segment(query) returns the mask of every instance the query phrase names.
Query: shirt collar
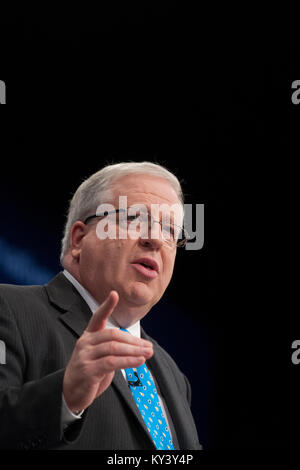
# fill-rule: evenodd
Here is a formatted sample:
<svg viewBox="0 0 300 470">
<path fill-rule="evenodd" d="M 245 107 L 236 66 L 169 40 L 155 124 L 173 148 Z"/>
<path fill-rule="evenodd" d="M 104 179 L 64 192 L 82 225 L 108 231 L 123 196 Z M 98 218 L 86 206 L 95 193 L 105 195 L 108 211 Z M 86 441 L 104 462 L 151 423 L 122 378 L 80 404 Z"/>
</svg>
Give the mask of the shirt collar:
<svg viewBox="0 0 300 470">
<path fill-rule="evenodd" d="M 97 310 L 100 304 L 96 301 L 86 289 L 65 269 L 64 269 L 63 273 L 66 277 L 74 286 L 86 302 L 93 313 Z M 128 332 L 137 337 L 141 338 L 140 327 L 140 320 L 134 324 L 126 328 Z M 119 326 L 115 320 L 111 316 L 106 323 L 106 328 L 119 328 Z"/>
</svg>

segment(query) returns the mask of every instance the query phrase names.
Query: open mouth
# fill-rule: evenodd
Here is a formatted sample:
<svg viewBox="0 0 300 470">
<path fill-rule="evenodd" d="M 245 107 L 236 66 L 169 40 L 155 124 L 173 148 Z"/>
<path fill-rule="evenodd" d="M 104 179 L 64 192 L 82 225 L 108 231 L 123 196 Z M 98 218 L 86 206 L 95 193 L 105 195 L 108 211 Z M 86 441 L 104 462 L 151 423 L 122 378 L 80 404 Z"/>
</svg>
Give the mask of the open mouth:
<svg viewBox="0 0 300 470">
<path fill-rule="evenodd" d="M 146 268 L 151 270 L 155 270 L 154 269 L 152 266 L 148 265 L 145 263 L 138 263 L 140 264 Z"/>
<path fill-rule="evenodd" d="M 159 265 L 155 259 L 148 257 L 142 257 L 144 258 L 140 258 L 134 261 L 135 264 L 139 264 L 147 269 L 155 271 L 158 273 L 159 273 Z"/>
<path fill-rule="evenodd" d="M 156 277 L 158 275 L 159 271 L 159 267 L 158 263 L 154 260 L 149 258 L 140 258 L 142 259 L 138 259 L 132 263 L 132 267 L 133 266 L 142 274 L 147 277 L 152 279 Z"/>
</svg>

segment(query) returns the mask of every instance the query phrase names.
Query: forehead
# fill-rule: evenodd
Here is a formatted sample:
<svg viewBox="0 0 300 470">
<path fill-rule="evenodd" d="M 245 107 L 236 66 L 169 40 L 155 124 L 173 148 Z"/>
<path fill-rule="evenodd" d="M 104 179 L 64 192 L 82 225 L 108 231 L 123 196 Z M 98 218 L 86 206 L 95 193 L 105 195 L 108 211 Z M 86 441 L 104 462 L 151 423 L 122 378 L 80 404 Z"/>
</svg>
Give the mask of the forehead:
<svg viewBox="0 0 300 470">
<path fill-rule="evenodd" d="M 123 176 L 114 181 L 111 188 L 113 201 L 116 203 L 119 196 L 127 196 L 128 205 L 135 204 L 171 204 L 178 203 L 178 197 L 175 191 L 169 182 L 164 178 L 156 176 L 143 174 L 132 174 Z"/>
</svg>

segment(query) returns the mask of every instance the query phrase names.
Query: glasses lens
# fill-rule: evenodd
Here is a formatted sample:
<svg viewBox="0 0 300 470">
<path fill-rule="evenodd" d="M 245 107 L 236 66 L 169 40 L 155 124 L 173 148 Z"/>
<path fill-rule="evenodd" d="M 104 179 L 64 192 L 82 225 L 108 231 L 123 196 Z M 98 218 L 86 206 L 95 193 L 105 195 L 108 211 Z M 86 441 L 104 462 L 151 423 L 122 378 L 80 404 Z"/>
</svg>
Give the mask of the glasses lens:
<svg viewBox="0 0 300 470">
<path fill-rule="evenodd" d="M 187 240 L 187 235 L 185 230 L 180 226 L 172 224 L 167 224 L 169 225 L 163 225 L 162 232 L 162 237 L 165 243 L 168 245 L 173 247 L 176 246 L 180 247 L 185 245 Z"/>
</svg>

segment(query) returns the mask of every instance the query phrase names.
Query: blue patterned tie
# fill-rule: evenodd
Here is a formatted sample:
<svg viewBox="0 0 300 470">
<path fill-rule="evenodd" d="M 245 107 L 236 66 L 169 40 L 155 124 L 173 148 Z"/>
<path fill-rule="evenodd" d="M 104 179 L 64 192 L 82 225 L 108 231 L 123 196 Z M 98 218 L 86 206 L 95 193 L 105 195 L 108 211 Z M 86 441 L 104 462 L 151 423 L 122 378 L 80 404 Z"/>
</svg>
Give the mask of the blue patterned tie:
<svg viewBox="0 0 300 470">
<path fill-rule="evenodd" d="M 131 368 L 125 369 L 126 375 L 131 392 L 151 437 L 157 449 L 162 450 L 174 450 L 174 448 L 168 427 L 163 413 L 155 384 L 146 364 L 144 364 L 136 368 Z M 126 329 L 120 329 L 129 333 Z"/>
</svg>

